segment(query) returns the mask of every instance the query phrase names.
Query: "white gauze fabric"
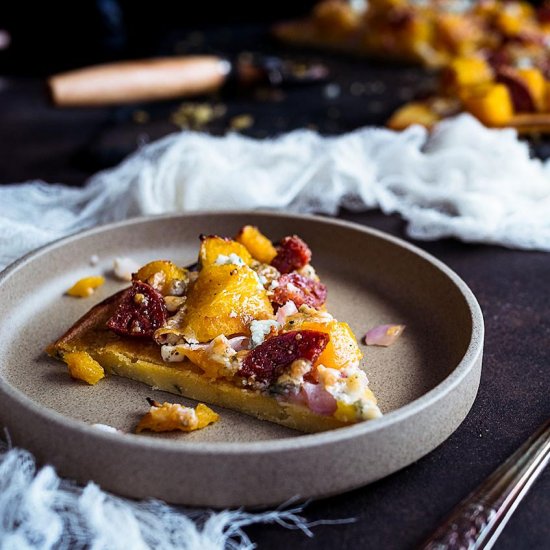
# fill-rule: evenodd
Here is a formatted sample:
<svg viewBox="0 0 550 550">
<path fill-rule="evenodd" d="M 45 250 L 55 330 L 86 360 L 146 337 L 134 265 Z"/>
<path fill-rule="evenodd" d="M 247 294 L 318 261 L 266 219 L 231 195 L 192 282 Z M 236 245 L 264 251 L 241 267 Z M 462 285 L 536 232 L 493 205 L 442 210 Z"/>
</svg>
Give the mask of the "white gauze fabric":
<svg viewBox="0 0 550 550">
<path fill-rule="evenodd" d="M 68 480 L 60 479 L 50 465 L 37 470 L 34 459 L 30 453 L 22 449 L 10 448 L 0 441 L 0 550 L 128 550 L 253 550 L 256 546 L 242 528 L 255 524 L 277 524 L 283 527 L 302 531 L 306 536 L 313 537 L 312 528 L 318 525 L 339 525 L 353 522 L 353 519 L 321 520 L 309 522 L 302 516 L 303 506 L 292 506 L 291 502 L 272 511 L 249 513 L 240 509 L 220 511 L 176 508 L 157 500 L 138 501 L 121 498 L 102 491 L 97 485 L 90 482 L 84 488 Z"/>
<path fill-rule="evenodd" d="M 468 114 L 440 123 L 431 135 L 418 126 L 399 134 L 385 129 L 365 128 L 339 137 L 323 137 L 311 131 L 300 130 L 269 140 L 255 140 L 235 134 L 220 138 L 193 132 L 176 133 L 142 148 L 117 167 L 97 174 L 82 189 L 37 182 L 0 186 L 0 266 L 4 266 L 25 252 L 54 239 L 87 227 L 140 215 L 201 210 L 268 209 L 335 214 L 340 206 L 361 210 L 378 207 L 387 213 L 399 213 L 408 221 L 408 235 L 420 239 L 453 237 L 472 242 L 494 243 L 516 248 L 550 250 L 550 164 L 530 158 L 528 146 L 518 140 L 514 130 L 488 130 Z"/>
</svg>

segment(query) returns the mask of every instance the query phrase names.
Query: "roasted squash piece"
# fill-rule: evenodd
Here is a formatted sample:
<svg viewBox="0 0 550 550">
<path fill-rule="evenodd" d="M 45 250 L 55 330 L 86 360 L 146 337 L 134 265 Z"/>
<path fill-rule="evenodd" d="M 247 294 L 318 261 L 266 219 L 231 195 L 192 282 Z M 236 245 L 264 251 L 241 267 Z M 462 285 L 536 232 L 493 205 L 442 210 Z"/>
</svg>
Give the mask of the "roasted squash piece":
<svg viewBox="0 0 550 550">
<path fill-rule="evenodd" d="M 191 341 L 206 342 L 221 334 L 228 336 L 237 334 L 250 335 L 248 326 L 253 319 L 268 319 L 273 318 L 273 309 L 263 286 L 259 281 L 255 272 L 246 265 L 212 265 L 204 266 L 188 294 L 186 314 L 182 320 L 180 331 L 185 338 Z"/>
<path fill-rule="evenodd" d="M 515 113 L 524 113 L 536 111 L 536 105 L 534 96 L 525 79 L 521 77 L 517 69 L 510 67 L 502 67 L 497 72 L 496 77 L 496 81 L 503 84 L 507 87 L 510 97 L 513 109 Z"/>
<path fill-rule="evenodd" d="M 247 225 L 241 228 L 235 240 L 245 246 L 252 256 L 255 259 L 262 263 L 270 264 L 273 259 L 277 255 L 277 251 L 271 241 L 266 236 L 261 233 L 257 227 L 249 225 Z"/>
<path fill-rule="evenodd" d="M 88 276 L 90 277 L 85 277 L 77 281 L 72 287 L 67 290 L 67 294 L 73 297 L 87 297 L 91 296 L 98 287 L 102 286 L 105 282 L 105 278 L 102 276 Z"/>
<path fill-rule="evenodd" d="M 465 55 L 477 50 L 480 38 L 480 31 L 460 14 L 456 13 L 448 13 L 442 12 L 437 14 L 434 19 L 435 33 L 435 45 L 439 50 L 447 52 L 451 55 Z"/>
<path fill-rule="evenodd" d="M 215 264 L 220 256 L 225 256 L 229 258 L 235 255 L 247 265 L 252 264 L 252 256 L 244 245 L 234 240 L 213 235 L 214 236 L 207 236 L 202 239 L 199 254 L 199 261 L 202 268 Z"/>
<path fill-rule="evenodd" d="M 62 358 L 67 365 L 71 377 L 85 382 L 91 385 L 94 385 L 105 376 L 103 367 L 96 361 L 85 351 L 77 351 L 73 352 L 64 353 Z"/>
<path fill-rule="evenodd" d="M 327 367 L 339 370 L 358 363 L 362 359 L 363 355 L 358 345 L 352 330 L 347 323 L 334 320 L 325 323 L 306 321 L 300 326 L 300 330 L 312 330 L 322 332 L 329 334 L 330 340 L 321 354 L 317 359 L 315 364 L 321 364 Z"/>
<path fill-rule="evenodd" d="M 227 376 L 229 369 L 230 377 L 235 373 L 231 366 L 231 358 L 237 354 L 233 349 L 229 340 L 223 335 L 219 335 L 208 344 L 186 345 L 182 345 L 176 346 L 177 353 L 182 356 L 187 358 L 194 364 L 201 368 L 207 377 L 215 379 Z"/>
<path fill-rule="evenodd" d="M 471 57 L 458 57 L 451 61 L 442 74 L 442 86 L 445 93 L 454 94 L 466 88 L 492 82 L 494 76 L 490 65 L 483 58 L 470 56 Z"/>
<path fill-rule="evenodd" d="M 188 278 L 188 271 L 185 269 L 176 265 L 170 261 L 164 260 L 160 260 L 150 262 L 140 268 L 134 276 L 135 279 L 148 283 L 164 295 L 174 294 L 176 281 L 180 281 L 187 282 Z"/>
<path fill-rule="evenodd" d="M 514 37 L 521 33 L 529 24 L 529 19 L 532 19 L 534 15 L 532 7 L 525 2 L 510 2 L 509 4 L 502 2 L 498 2 L 502 5 L 494 15 L 494 24 L 506 37 Z"/>
<path fill-rule="evenodd" d="M 198 420 L 197 429 L 201 429 L 212 423 L 217 422 L 220 418 L 220 416 L 206 405 L 202 403 L 199 403 L 195 410 Z"/>
<path fill-rule="evenodd" d="M 507 87 L 503 84 L 496 83 L 472 88 L 469 93 L 462 98 L 465 109 L 477 118 L 484 124 L 488 126 L 504 126 L 510 122 L 514 113 L 511 98 Z"/>
<path fill-rule="evenodd" d="M 524 82 L 529 90 L 533 100 L 533 102 L 537 111 L 543 111 L 545 107 L 546 81 L 541 71 L 536 68 L 526 68 L 518 70 L 518 75 Z"/>
<path fill-rule="evenodd" d="M 411 102 L 404 105 L 395 112 L 388 121 L 387 125 L 390 129 L 397 130 L 402 130 L 414 124 L 418 124 L 430 128 L 436 124 L 442 117 L 432 109 L 429 104 L 422 102 Z"/>
<path fill-rule="evenodd" d="M 137 426 L 135 432 L 139 433 L 145 430 L 157 432 L 178 431 L 188 432 L 203 428 L 210 424 L 219 420 L 219 415 L 205 405 L 200 402 L 195 409 L 178 404 L 165 403 L 161 404 L 150 400 L 151 406 L 149 412 L 144 415 Z"/>
</svg>

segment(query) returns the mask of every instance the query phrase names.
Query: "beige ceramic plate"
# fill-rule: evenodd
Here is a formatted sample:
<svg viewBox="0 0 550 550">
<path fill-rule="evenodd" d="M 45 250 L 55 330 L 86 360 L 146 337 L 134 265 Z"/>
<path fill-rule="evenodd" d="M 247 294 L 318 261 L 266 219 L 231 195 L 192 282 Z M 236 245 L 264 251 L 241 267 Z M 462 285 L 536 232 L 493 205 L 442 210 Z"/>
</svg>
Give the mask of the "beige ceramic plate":
<svg viewBox="0 0 550 550">
<path fill-rule="evenodd" d="M 478 304 L 465 283 L 440 262 L 415 247 L 377 231 L 347 223 L 318 218 L 254 213 L 219 213 L 139 219 L 91 230 L 62 240 L 29 255 L 6 270 L 0 277 L 0 423 L 7 427 L 14 443 L 32 450 L 40 461 L 54 464 L 61 474 L 81 481 L 94 480 L 107 490 L 134 497 L 158 497 L 174 503 L 217 506 L 276 504 L 296 495 L 303 498 L 330 496 L 371 482 L 414 462 L 446 439 L 461 423 L 473 403 L 479 383 L 483 340 L 483 320 Z M 111 278 L 91 299 L 76 299 L 65 296 L 64 291 L 81 277 L 110 271 L 114 257 L 127 255 L 140 262 L 167 258 L 185 265 L 196 260 L 199 233 L 233 235 L 245 222 L 257 225 L 274 240 L 293 232 L 303 237 L 313 249 L 313 262 L 329 290 L 329 310 L 339 319 L 348 321 L 358 336 L 374 325 L 395 322 L 408 325 L 404 335 L 390 348 L 363 347 L 368 376 L 385 416 L 380 419 L 320 434 L 305 435 L 226 410 L 220 410 L 221 422 L 195 433 L 164 436 L 105 433 L 91 426 L 102 422 L 129 432 L 148 407 L 144 397 L 187 402 L 182 398 L 154 391 L 138 383 L 114 377 L 91 387 L 71 380 L 62 364 L 45 356 L 43 349 L 97 302 L 124 285 Z M 100 257 L 96 267 L 89 263 L 93 254 Z"/>
</svg>

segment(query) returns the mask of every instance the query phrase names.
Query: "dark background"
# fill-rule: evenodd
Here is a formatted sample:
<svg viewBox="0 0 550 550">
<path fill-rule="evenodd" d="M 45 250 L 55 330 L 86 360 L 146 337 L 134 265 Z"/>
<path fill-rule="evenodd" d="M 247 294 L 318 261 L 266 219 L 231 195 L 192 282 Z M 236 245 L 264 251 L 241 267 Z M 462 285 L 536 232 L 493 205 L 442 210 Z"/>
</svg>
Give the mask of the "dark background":
<svg viewBox="0 0 550 550">
<path fill-rule="evenodd" d="M 228 113 L 201 129 L 219 136 L 227 132 L 232 117 L 244 114 L 253 116 L 254 124 L 243 132 L 257 138 L 272 137 L 295 128 L 310 127 L 326 134 L 338 134 L 368 125 L 381 125 L 398 105 L 433 86 L 433 75 L 417 67 L 393 66 L 341 56 L 291 50 L 274 42 L 268 34 L 269 22 L 307 12 L 312 2 L 255 3 L 245 8 L 234 2 L 211 2 L 198 12 L 196 2 L 175 3 L 160 0 L 143 7 L 136 2 L 0 2 L 0 27 L 12 33 L 12 46 L 0 54 L 0 184 L 34 179 L 80 185 L 100 169 L 114 165 L 141 144 L 179 130 L 172 117 L 182 100 L 108 108 L 78 109 L 55 109 L 48 101 L 43 77 L 54 72 L 99 61 L 163 54 L 214 52 L 233 55 L 247 49 L 300 60 L 325 62 L 332 73 L 327 82 L 274 94 L 234 90 L 192 100 L 224 104 Z M 550 256 L 545 252 L 509 250 L 502 247 L 468 244 L 449 239 L 430 243 L 415 243 L 446 263 L 462 277 L 477 296 L 484 313 L 486 328 L 484 363 L 479 394 L 467 419 L 445 443 L 416 463 L 380 481 L 347 494 L 311 504 L 304 514 L 311 520 L 357 517 L 356 524 L 316 527 L 314 540 L 276 525 L 251 527 L 248 531 L 261 549 L 311 549 L 356 548 L 407 549 L 416 547 L 435 528 L 449 510 L 493 471 L 550 415 L 550 294 L 548 290 Z M 498 550 L 548 549 L 550 538 L 550 475 L 547 469 L 520 506 L 494 548 Z M 361 213 L 340 212 L 339 216 L 405 238 L 404 222 L 399 218 L 376 211 Z M 533 138 L 527 142 L 535 155 L 546 156 L 546 140 Z"/>
<path fill-rule="evenodd" d="M 0 72 L 23 75 L 36 74 L 43 75 L 83 65 L 116 59 L 122 59 L 169 53 L 171 48 L 168 37 L 186 30 L 201 29 L 205 31 L 246 24 L 265 25 L 277 20 L 300 16 L 308 13 L 314 4 L 314 0 L 285 0 L 274 2 L 240 2 L 224 1 L 202 2 L 158 0 L 146 2 L 127 0 L 108 0 L 61 2 L 50 2 L 4 1 L 0 3 L 0 29 L 7 29 L 13 39 L 8 51 L 0 52 Z"/>
</svg>

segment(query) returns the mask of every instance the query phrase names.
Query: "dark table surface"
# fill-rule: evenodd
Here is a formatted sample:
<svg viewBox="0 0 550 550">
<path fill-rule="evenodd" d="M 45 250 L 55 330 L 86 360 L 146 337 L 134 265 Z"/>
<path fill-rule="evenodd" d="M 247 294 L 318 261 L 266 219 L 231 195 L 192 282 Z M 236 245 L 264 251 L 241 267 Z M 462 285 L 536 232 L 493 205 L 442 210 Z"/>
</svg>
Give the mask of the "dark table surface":
<svg viewBox="0 0 550 550">
<path fill-rule="evenodd" d="M 453 268 L 473 290 L 484 312 L 486 335 L 483 370 L 478 396 L 468 417 L 450 438 L 427 456 L 391 476 L 353 492 L 309 504 L 305 513 L 309 521 L 356 517 L 356 523 L 314 527 L 314 539 L 276 525 L 251 527 L 247 531 L 260 548 L 372 548 L 397 549 L 414 548 L 434 529 L 449 510 L 481 482 L 550 415 L 550 257 L 549 253 L 519 251 L 493 246 L 466 244 L 451 239 L 434 242 L 414 242 Z M 41 78 L 29 76 L 0 76 L 0 184 L 35 179 L 81 186 L 95 171 L 114 165 L 141 144 L 178 130 L 173 114 L 184 100 L 115 108 L 56 110 L 48 104 Z M 258 27 L 243 27 L 237 31 L 184 32 L 168 41 L 173 51 L 221 51 L 232 53 L 248 49 L 282 53 L 300 60 L 323 59 L 332 70 L 330 83 L 272 93 L 268 90 L 243 93 L 232 92 L 195 101 L 226 105 L 225 115 L 200 129 L 220 135 L 228 129 L 232 116 L 250 113 L 255 123 L 243 133 L 261 139 L 307 125 L 326 134 L 337 134 L 369 124 L 381 124 L 396 105 L 429 87 L 433 77 L 416 68 L 387 67 L 367 62 L 306 52 L 293 53 L 269 42 Z M 495 547 L 506 550 L 550 548 L 550 471 L 545 471 L 537 481 L 504 530 Z M 340 217 L 406 238 L 402 219 L 372 211 L 356 214 L 341 212 Z M 532 143 L 535 153 L 545 156 L 546 143 Z"/>
</svg>

